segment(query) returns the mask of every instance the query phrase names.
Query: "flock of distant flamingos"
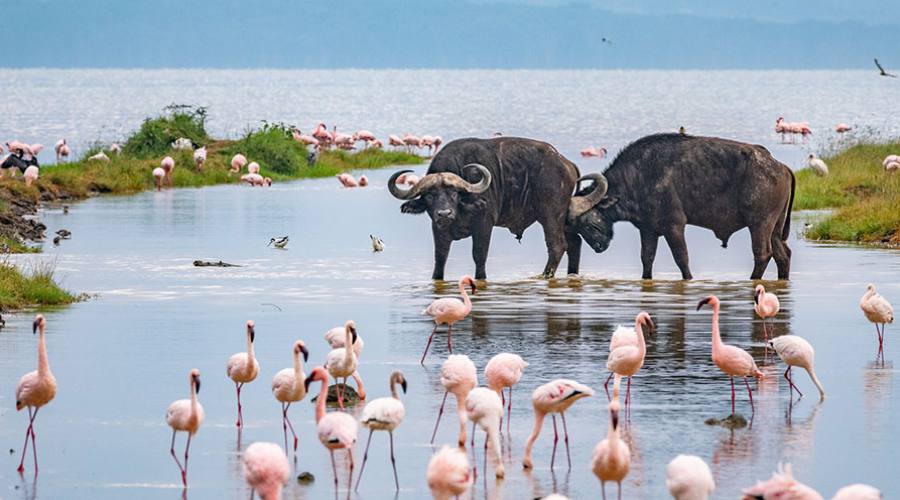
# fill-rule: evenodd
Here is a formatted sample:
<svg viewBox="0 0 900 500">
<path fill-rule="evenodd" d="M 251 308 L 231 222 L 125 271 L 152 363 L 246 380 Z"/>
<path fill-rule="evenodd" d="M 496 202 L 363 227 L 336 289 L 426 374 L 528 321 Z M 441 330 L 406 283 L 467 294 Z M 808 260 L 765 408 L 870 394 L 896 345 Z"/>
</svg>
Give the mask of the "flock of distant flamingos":
<svg viewBox="0 0 900 500">
<path fill-rule="evenodd" d="M 308 361 L 309 351 L 302 339 L 292 344 L 293 366 L 275 373 L 270 387 L 275 400 L 280 403 L 285 446 L 262 442 L 251 444 L 243 454 L 244 475 L 251 488 L 265 500 L 279 499 L 290 472 L 288 429 L 293 437 L 293 452 L 296 457 L 299 439 L 287 412 L 292 404 L 304 400 L 314 382 L 321 382 L 315 408 L 316 431 L 319 441 L 331 455 L 336 493 L 339 479 L 333 452 L 346 449 L 349 460 L 347 493 L 359 488 L 374 431 L 384 431 L 389 435 L 395 487 L 400 489 L 393 444 L 393 433 L 403 422 L 406 410 L 397 389 L 407 390 L 407 380 L 399 370 L 389 375 L 390 397 L 376 398 L 365 405 L 360 421 L 343 410 L 348 377 L 355 378 L 360 400 L 367 399 L 358 365 L 364 344 L 352 320 L 325 333 L 325 339 L 332 349 L 321 365 L 304 374 L 303 361 Z M 449 393 L 456 398 L 459 432 L 456 446 L 445 446 L 430 458 L 426 479 L 434 498 L 443 499 L 467 493 L 477 473 L 477 458 L 474 453 L 475 425 L 485 431 L 484 468 L 488 468 L 487 452 L 491 449 L 496 479 L 505 477 L 500 440 L 505 405 L 506 427 L 509 432 L 513 387 L 519 383 L 529 363 L 514 353 L 497 353 L 483 369 L 486 387 L 478 387 L 478 369 L 467 355 L 452 353 L 452 325 L 467 318 L 473 306 L 466 287 L 476 294 L 476 281 L 465 275 L 458 282 L 460 297 L 441 297 L 421 312 L 435 321 L 421 360 L 423 365 L 438 326 L 446 324 L 449 355 L 441 367 L 441 381 L 445 392 L 431 439 L 433 443 Z M 632 328 L 618 327 L 610 338 L 607 368 L 610 372 L 604 387 L 610 402 L 608 435 L 594 447 L 591 467 L 600 482 L 604 500 L 606 482 L 616 482 L 621 499 L 621 483 L 628 475 L 631 461 L 629 446 L 618 437 L 622 421 L 630 421 L 631 381 L 644 365 L 646 352 L 645 335 L 653 332 L 654 324 L 648 312 L 639 312 Z M 534 426 L 524 451 L 523 468 L 533 468 L 532 452 L 547 414 L 552 417 L 554 436 L 550 467 L 554 467 L 558 435 L 556 417 L 561 419 L 569 469 L 571 464 L 565 413 L 577 400 L 594 395 L 593 389 L 572 379 L 555 379 L 537 387 L 532 394 Z M 33 332 L 38 332 L 38 369 L 23 376 L 16 389 L 16 409 L 28 411 L 29 421 L 18 471 L 22 474 L 30 438 L 36 475 L 38 470 L 34 426 L 38 411 L 56 396 L 57 382 L 50 369 L 45 342 L 46 319 L 38 313 L 33 322 Z M 791 402 L 795 391 L 802 396 L 790 373 L 794 366 L 806 370 L 824 400 L 825 392 L 814 372 L 814 350 L 807 340 L 793 334 L 769 338 L 767 321 L 779 314 L 779 298 L 759 284 L 754 289 L 754 311 L 763 321 L 767 348 L 771 347 L 787 367 L 783 377 L 789 382 Z M 179 469 L 184 487 L 188 485 L 188 462 L 191 440 L 204 422 L 204 411 L 199 401 L 200 371 L 192 368 L 189 373 L 190 398 L 174 401 L 167 410 L 166 421 L 173 431 L 170 452 Z M 700 300 L 696 308 L 712 307 L 712 362 L 730 379 L 732 417 L 735 411 L 735 376 L 744 380 L 753 412 L 753 396 L 747 377 L 764 377 L 752 356 L 743 349 L 722 343 L 719 331 L 720 300 L 714 294 Z M 681 500 L 707 499 L 716 487 L 707 463 L 695 455 L 678 455 L 667 467 L 667 487 L 674 498 Z M 243 427 L 241 390 L 260 376 L 260 365 L 254 353 L 255 324 L 246 322 L 246 351 L 233 354 L 226 363 L 227 374 L 235 384 L 237 403 L 237 427 Z M 789 465 L 773 474 L 771 479 L 743 490 L 746 499 L 823 499 L 813 489 L 793 479 Z M 878 357 L 883 360 L 884 325 L 893 322 L 893 306 L 869 284 L 859 303 L 864 316 L 875 325 L 878 338 Z M 872 486 L 856 484 L 841 489 L 833 498 L 839 500 L 880 500 L 882 494 Z M 355 464 L 353 454 L 360 423 L 370 430 L 355 488 L 352 484 Z M 178 431 L 187 434 L 182 464 L 174 448 Z M 471 466 L 466 451 L 468 421 L 473 425 L 471 441 L 474 462 Z M 628 377 L 623 414 L 619 399 L 621 378 Z M 326 412 L 326 401 L 336 399 L 340 410 Z M 336 381 L 331 395 L 328 384 L 330 377 Z M 611 397 L 608 385 L 615 378 Z M 557 494 L 545 498 L 565 498 Z"/>
</svg>

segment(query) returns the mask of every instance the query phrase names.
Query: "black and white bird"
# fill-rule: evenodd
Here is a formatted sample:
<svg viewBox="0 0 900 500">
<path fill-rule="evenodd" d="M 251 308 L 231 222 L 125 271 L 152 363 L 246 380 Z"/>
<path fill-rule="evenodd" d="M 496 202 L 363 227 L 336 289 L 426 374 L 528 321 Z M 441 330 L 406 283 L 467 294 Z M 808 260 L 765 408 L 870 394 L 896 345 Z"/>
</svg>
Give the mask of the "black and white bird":
<svg viewBox="0 0 900 500">
<path fill-rule="evenodd" d="M 276 248 L 283 249 L 286 247 L 289 241 L 289 236 L 284 236 L 279 238 L 271 238 L 267 246 L 274 245 Z"/>
<path fill-rule="evenodd" d="M 826 176 L 829 174 L 829 170 L 827 164 L 823 161 L 815 156 L 817 155 L 811 153 L 808 157 L 808 161 L 807 164 L 809 168 L 819 176 Z"/>
<path fill-rule="evenodd" d="M 889 77 L 896 77 L 896 75 L 887 72 L 882 66 L 879 62 L 877 58 L 874 58 L 874 62 L 880 72 L 880 76 Z"/>
<path fill-rule="evenodd" d="M 71 233 L 69 230 L 63 229 L 59 229 L 61 230 L 57 230 L 55 234 L 56 234 L 63 239 L 68 239 L 71 237 Z"/>
<path fill-rule="evenodd" d="M 375 252 L 381 252 L 385 249 L 384 243 L 378 236 L 372 235 L 370 233 L 370 237 L 374 253 Z"/>
</svg>

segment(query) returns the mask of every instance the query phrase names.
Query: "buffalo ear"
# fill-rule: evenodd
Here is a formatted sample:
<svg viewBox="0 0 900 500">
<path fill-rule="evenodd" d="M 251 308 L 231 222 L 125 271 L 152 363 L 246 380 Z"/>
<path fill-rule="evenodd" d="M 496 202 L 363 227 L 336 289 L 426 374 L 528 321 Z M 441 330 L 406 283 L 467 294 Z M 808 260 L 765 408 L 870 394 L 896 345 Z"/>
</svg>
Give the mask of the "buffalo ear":
<svg viewBox="0 0 900 500">
<path fill-rule="evenodd" d="M 597 208 L 604 209 L 609 208 L 618 202 L 618 198 L 614 196 L 605 196 L 595 205 Z"/>
<path fill-rule="evenodd" d="M 417 198 L 406 202 L 401 205 L 401 212 L 409 214 L 420 214 L 426 211 L 428 205 L 421 198 Z"/>
</svg>

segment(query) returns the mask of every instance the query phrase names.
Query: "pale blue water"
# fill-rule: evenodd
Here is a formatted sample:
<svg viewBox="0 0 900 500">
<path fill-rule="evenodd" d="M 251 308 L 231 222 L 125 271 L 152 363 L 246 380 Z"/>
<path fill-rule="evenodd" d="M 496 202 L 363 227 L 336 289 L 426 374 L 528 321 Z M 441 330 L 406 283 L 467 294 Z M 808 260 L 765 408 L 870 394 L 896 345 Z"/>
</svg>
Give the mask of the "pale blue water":
<svg viewBox="0 0 900 500">
<path fill-rule="evenodd" d="M 329 349 L 321 338 L 327 329 L 353 317 L 366 341 L 361 370 L 371 398 L 388 395 L 387 377 L 394 368 L 403 370 L 409 381 L 406 421 L 395 434 L 402 498 L 426 498 L 425 465 L 434 448 L 427 443 L 440 400 L 439 365 L 446 353 L 445 336 L 439 332 L 424 369 L 417 364 L 431 326 L 419 313 L 435 296 L 455 293 L 455 285 L 430 282 L 432 249 L 428 218 L 403 215 L 384 187 L 391 169 L 368 173 L 374 185 L 360 190 L 341 189 L 333 179 L 284 183 L 265 189 L 226 186 L 94 199 L 73 205 L 68 216 L 51 207 L 41 214 L 51 233 L 64 226 L 75 236 L 38 256 L 17 257 L 16 261 L 54 260 L 65 287 L 97 297 L 64 309 L 47 311 L 49 357 L 60 386 L 56 399 L 41 411 L 36 424 L 41 470 L 36 483 L 15 473 L 26 419 L 15 411 L 13 392 L 19 376 L 35 367 L 36 338 L 29 332 L 33 311 L 9 316 L 0 336 L 0 443 L 13 451 L 0 464 L 0 498 L 173 498 L 181 495 L 178 471 L 168 452 L 170 433 L 163 416 L 170 401 L 187 396 L 187 371 L 199 367 L 207 421 L 192 444 L 189 498 L 248 498 L 240 472 L 240 450 L 257 439 L 281 443 L 280 408 L 268 391 L 272 375 L 291 363 L 291 342 L 300 337 L 311 348 L 310 364 L 322 362 Z M 719 487 L 714 498 L 736 498 L 740 489 L 768 476 L 780 460 L 793 463 L 796 476 L 829 498 L 840 486 L 861 481 L 879 486 L 890 499 L 900 494 L 894 469 L 900 442 L 891 422 L 900 400 L 893 361 L 899 356 L 894 327 L 888 326 L 884 367 L 873 363 L 878 342 L 856 303 L 870 281 L 897 304 L 899 295 L 900 252 L 816 244 L 795 239 L 792 281 L 771 284 L 783 303 L 775 331 L 803 335 L 815 346 L 818 371 L 829 397 L 818 405 L 806 373 L 794 373 L 805 396 L 788 416 L 787 390 L 780 365 L 769 363 L 754 398 L 758 404 L 752 428 L 732 431 L 703 424 L 705 419 L 729 414 L 730 387 L 710 361 L 710 313 L 694 311 L 697 300 L 712 292 L 723 298 L 723 337 L 763 360 L 762 325 L 753 316 L 749 237 L 742 231 L 723 250 L 710 233 L 694 228 L 688 235 L 695 281 L 680 282 L 669 252 L 661 247 L 655 282 L 641 282 L 637 232 L 632 227 L 619 224 L 613 245 L 605 254 L 584 253 L 581 279 L 535 280 L 547 257 L 539 229 L 529 230 L 520 246 L 505 229 L 495 231 L 486 284 L 475 298 L 472 316 L 455 328 L 454 351 L 470 355 L 481 371 L 492 354 L 517 351 L 531 364 L 514 394 L 512 434 L 504 443 L 507 478 L 501 483 L 477 481 L 474 498 L 529 498 L 556 490 L 575 498 L 597 498 L 600 486 L 588 468 L 593 447 L 606 434 L 605 365 L 607 339 L 617 323 L 631 323 L 638 310 L 649 310 L 660 329 L 649 341 L 647 362 L 633 384 L 634 414 L 627 431 L 634 463 L 624 487 L 625 498 L 664 498 L 665 464 L 678 453 L 696 453 L 709 462 Z M 885 101 L 898 98 L 896 90 L 857 73 L 649 72 L 101 72 L 15 71 L 0 75 L 0 136 L 52 143 L 63 133 L 78 147 L 97 137 L 117 138 L 145 115 L 172 101 L 209 103 L 213 133 L 233 135 L 259 118 L 307 124 L 322 119 L 378 132 L 438 132 L 446 138 L 499 131 L 547 138 L 589 171 L 603 164 L 574 157 L 590 141 L 614 149 L 645 133 L 685 124 L 690 131 L 725 135 L 771 146 L 777 157 L 796 167 L 806 152 L 802 146 L 779 146 L 771 128 L 777 114 L 822 124 L 845 121 L 892 131 Z M 574 378 L 599 390 L 599 396 L 578 402 L 569 413 L 573 467 L 548 468 L 552 429 L 548 422 L 535 450 L 536 471 L 524 474 L 519 464 L 531 425 L 530 392 L 553 377 Z M 329 457 L 315 437 L 313 406 L 306 400 L 291 410 L 302 444 L 294 474 L 310 470 L 317 478 L 311 487 L 289 482 L 286 498 L 334 498 Z M 224 374 L 227 357 L 244 348 L 243 322 L 255 319 L 261 376 L 243 391 L 247 427 L 238 443 L 233 386 Z M 358 498 L 386 498 L 393 492 L 385 435 L 376 435 Z M 453 246 L 447 277 L 473 272 L 468 241 Z M 193 259 L 222 259 L 245 267 L 224 269 L 192 267 Z M 265 248 L 270 236 L 291 235 L 288 251 Z M 456 439 L 448 418 L 438 433 L 437 445 Z M 368 234 L 382 235 L 387 251 L 372 254 Z M 738 412 L 749 415 L 746 393 L 738 392 Z M 361 431 L 355 454 L 359 463 L 366 434 Z"/>
</svg>

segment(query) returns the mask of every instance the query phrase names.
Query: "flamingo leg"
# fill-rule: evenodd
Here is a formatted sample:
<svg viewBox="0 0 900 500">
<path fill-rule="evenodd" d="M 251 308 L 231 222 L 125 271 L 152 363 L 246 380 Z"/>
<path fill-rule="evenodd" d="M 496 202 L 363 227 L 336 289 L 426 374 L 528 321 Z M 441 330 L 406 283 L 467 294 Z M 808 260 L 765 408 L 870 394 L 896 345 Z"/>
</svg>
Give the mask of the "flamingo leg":
<svg viewBox="0 0 900 500">
<path fill-rule="evenodd" d="M 617 482 L 617 489 L 618 493 L 617 498 L 619 500 L 621 500 L 622 496 L 622 493 L 621 482 Z"/>
<path fill-rule="evenodd" d="M 428 339 L 425 350 L 421 359 L 420 362 L 421 365 L 424 365 L 424 360 L 426 356 L 431 344 L 438 325 L 436 323 L 435 326 L 432 331 Z"/>
<path fill-rule="evenodd" d="M 399 491 L 399 483 L 394 452 L 393 434 L 392 431 L 389 431 L 391 460 L 394 473 L 395 481 L 395 485 L 396 491 Z"/>
<path fill-rule="evenodd" d="M 354 468 L 354 462 L 352 448 L 347 448 L 349 460 L 349 466 L 348 489 L 348 499 L 350 495 L 350 489 L 352 486 L 352 480 Z"/>
<path fill-rule="evenodd" d="M 608 385 L 611 379 L 612 380 L 614 373 L 612 372 L 611 371 L 604 385 L 604 388 L 608 398 L 608 401 L 611 401 L 611 397 L 609 393 L 608 386 Z"/>
<path fill-rule="evenodd" d="M 733 377 L 730 377 L 731 387 L 731 395 L 732 411 L 731 415 L 733 416 L 735 411 L 735 390 L 734 386 Z"/>
<path fill-rule="evenodd" d="M 183 484 L 186 488 L 187 485 L 188 460 L 189 458 L 189 450 L 192 436 L 190 432 L 188 432 L 188 436 L 184 456 Z"/>
<path fill-rule="evenodd" d="M 506 405 L 505 393 L 503 389 L 501 388 L 500 392 L 501 400 L 501 408 L 505 407 Z M 503 424 L 503 416 L 501 411 L 499 429 L 502 434 Z"/>
<path fill-rule="evenodd" d="M 792 372 L 792 367 L 790 366 L 789 365 L 784 374 L 785 377 L 788 381 L 790 385 L 791 391 L 796 390 L 801 398 L 804 396 L 797 386 L 793 383 L 791 374 Z"/>
<path fill-rule="evenodd" d="M 448 323 L 448 350 L 451 355 L 453 353 L 452 348 L 452 323 Z"/>
<path fill-rule="evenodd" d="M 605 481 L 601 481 L 601 485 L 602 499 L 605 500 L 606 500 L 605 489 Z"/>
<path fill-rule="evenodd" d="M 564 413 L 560 413 L 561 418 L 564 430 L 564 440 L 566 448 L 567 457 L 568 465 L 569 469 L 571 469 L 571 461 L 569 443 L 566 420 Z"/>
<path fill-rule="evenodd" d="M 235 382 L 237 398 L 238 418 L 236 425 L 237 427 L 241 427 L 243 422 L 242 415 L 242 408 L 240 396 L 243 383 Z"/>
<path fill-rule="evenodd" d="M 485 472 L 485 477 L 486 479 L 487 469 L 487 461 L 488 441 L 488 437 L 487 432 L 485 432 L 484 445 L 484 449 L 483 460 Z"/>
<path fill-rule="evenodd" d="M 334 482 L 335 488 L 337 491 L 338 486 L 338 482 L 336 466 L 334 458 L 334 452 L 333 450 L 329 450 L 331 458 L 332 468 L 333 466 Z"/>
<path fill-rule="evenodd" d="M 558 434 L 555 414 L 552 415 L 552 419 L 554 431 L 554 438 L 551 459 L 551 470 L 553 469 L 555 461 L 555 454 L 557 446 L 558 438 Z"/>
<path fill-rule="evenodd" d="M 185 470 L 175 453 L 174 447 L 176 435 L 176 431 L 173 429 L 172 442 L 171 440 L 170 452 L 173 458 L 178 466 L 180 471 L 182 475 L 183 483 L 186 487 L 186 475 Z"/>
<path fill-rule="evenodd" d="M 507 433 L 511 432 L 510 431 L 511 412 L 512 400 L 512 386 L 510 386 L 509 389 L 508 409 L 507 418 Z"/>
<path fill-rule="evenodd" d="M 471 440 L 470 445 L 473 449 L 474 451 L 475 437 L 475 427 L 476 425 L 474 421 L 473 421 L 472 425 Z"/>
<path fill-rule="evenodd" d="M 370 446 L 373 433 L 370 428 L 364 455 L 363 460 L 358 477 L 356 485 L 354 491 L 357 491 L 362 477 L 367 460 L 368 452 Z"/>
<path fill-rule="evenodd" d="M 755 414 L 755 408 L 753 400 L 752 392 L 748 381 L 746 377 L 744 377 L 745 384 L 747 388 L 751 406 L 751 412 Z"/>
<path fill-rule="evenodd" d="M 24 461 L 27 450 L 29 437 L 33 430 L 33 423 L 35 414 L 32 414 L 32 410 L 31 407 L 28 407 L 29 419 L 29 424 L 26 430 L 25 440 L 24 442 L 21 460 L 19 465 L 17 471 L 21 473 L 24 472 Z M 173 440 L 174 442 L 174 435 Z"/>
<path fill-rule="evenodd" d="M 766 318 L 763 318 L 764 338 L 764 357 L 768 358 L 767 357 L 768 351 L 768 331 Z"/>
<path fill-rule="evenodd" d="M 433 433 L 430 443 L 433 445 L 436 434 L 442 415 L 448 394 L 446 390 L 441 404 L 436 422 Z"/>
<path fill-rule="evenodd" d="M 287 413 L 291 403 L 287 403 L 286 407 L 284 409 L 284 419 L 294 438 L 293 447 L 294 453 L 296 454 L 298 446 L 298 437 L 291 423 Z M 287 452 L 287 445 L 285 449 Z"/>
<path fill-rule="evenodd" d="M 630 406 L 631 402 L 630 393 L 630 389 L 631 385 L 632 377 L 629 376 L 627 385 L 625 403 L 626 408 L 626 412 L 630 417 Z"/>
</svg>

